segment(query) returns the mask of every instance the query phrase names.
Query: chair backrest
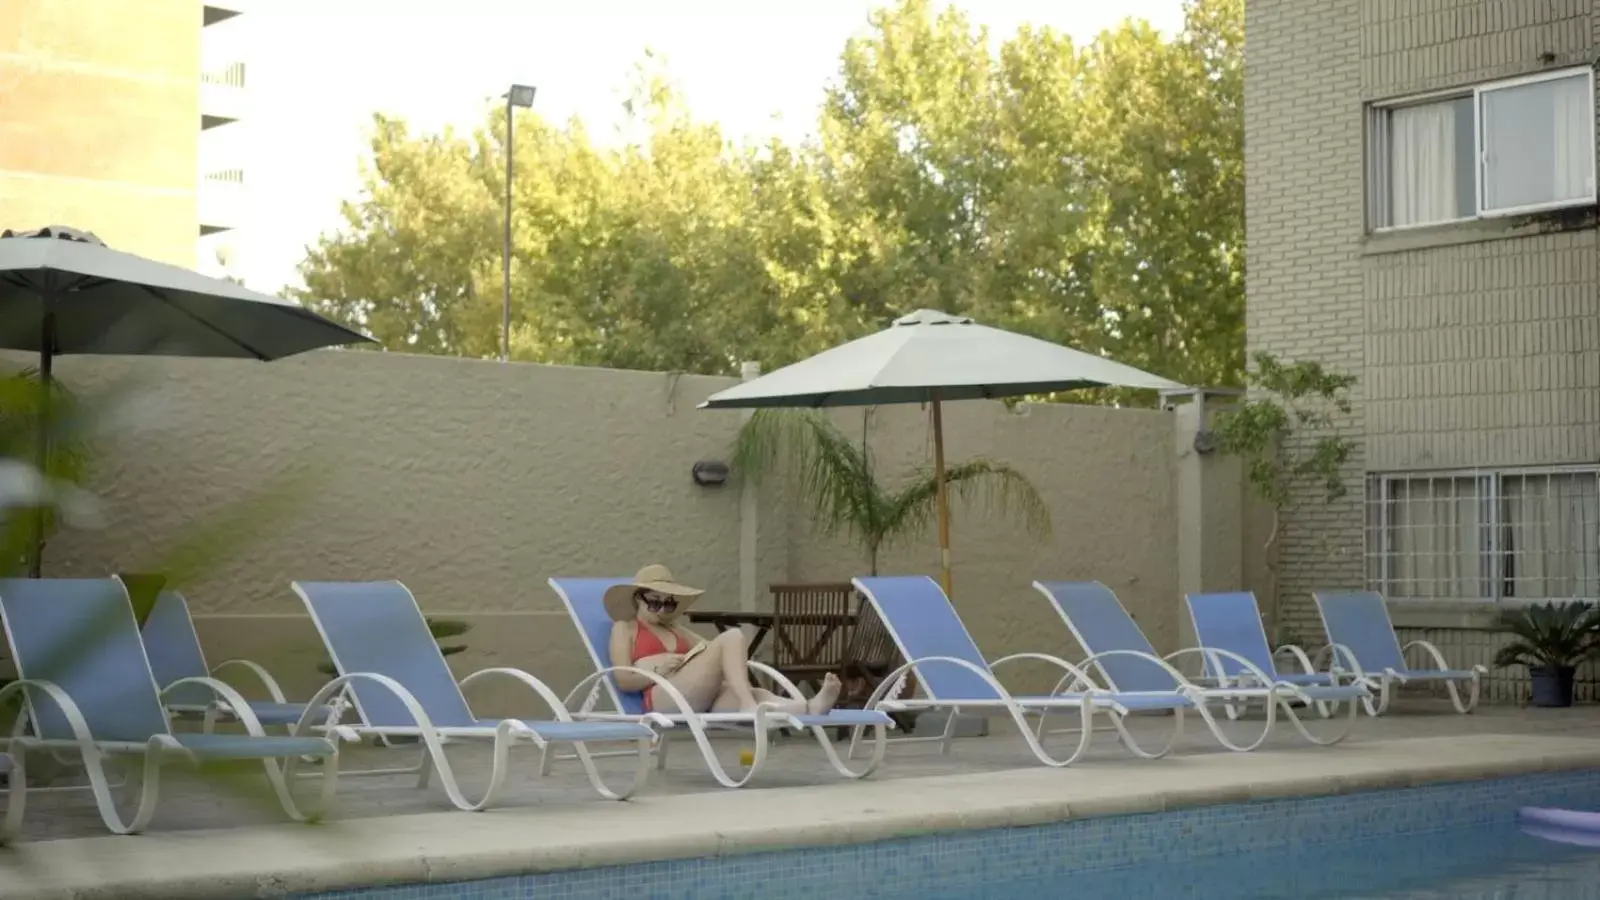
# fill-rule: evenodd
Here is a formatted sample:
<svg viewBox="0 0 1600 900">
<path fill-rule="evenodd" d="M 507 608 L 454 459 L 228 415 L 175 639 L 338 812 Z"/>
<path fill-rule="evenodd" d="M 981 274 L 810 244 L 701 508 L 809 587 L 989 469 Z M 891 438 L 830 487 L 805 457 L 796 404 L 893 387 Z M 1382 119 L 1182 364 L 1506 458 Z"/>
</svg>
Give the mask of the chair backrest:
<svg viewBox="0 0 1600 900">
<path fill-rule="evenodd" d="M 291 585 L 306 605 L 339 674 L 368 673 L 385 675 L 401 684 L 416 698 L 435 727 L 465 727 L 477 724 L 411 592 L 398 581 L 364 582 L 295 582 Z M 395 694 L 374 683 L 356 679 L 352 686 L 353 701 L 364 723 L 375 728 L 408 728 L 417 725 Z"/>
<path fill-rule="evenodd" d="M 20 678 L 54 682 L 76 703 L 95 741 L 142 743 L 170 729 L 147 658 L 125 586 L 113 578 L 94 579 L 0 579 L 0 616 Z M 47 694 L 32 689 L 26 691 L 30 718 L 36 736 L 46 740 L 71 740 L 74 736 L 65 716 Z"/>
<path fill-rule="evenodd" d="M 1372 591 L 1319 592 L 1313 595 L 1330 642 L 1344 645 L 1352 652 L 1363 671 L 1380 673 L 1386 669 L 1405 671 L 1407 667 L 1382 595 Z M 1348 665 L 1348 661 L 1335 655 L 1334 665 Z"/>
<path fill-rule="evenodd" d="M 611 667 L 609 648 L 613 621 L 605 609 L 603 599 L 606 591 L 614 585 L 632 582 L 632 578 L 549 578 L 548 583 L 564 603 L 597 670 Z M 622 691 L 610 675 L 603 680 L 618 711 L 628 715 L 643 715 L 645 711 L 643 693 L 638 691 Z"/>
<path fill-rule="evenodd" d="M 1271 647 L 1266 636 L 1255 597 L 1249 592 L 1185 594 L 1185 600 L 1195 631 L 1198 647 L 1225 650 L 1243 657 L 1271 677 L 1277 675 Z M 1206 655 L 1205 662 L 1208 673 L 1215 677 L 1234 678 L 1246 673 L 1243 665 L 1234 659 Z"/>
<path fill-rule="evenodd" d="M 953 607 L 937 583 L 927 576 L 858 577 L 852 582 L 873 607 L 907 662 L 936 657 L 948 657 L 963 660 L 987 673 L 988 665 Z M 919 668 L 917 674 L 929 698 L 943 702 L 999 700 L 1000 696 L 988 682 L 966 668 L 950 664 L 933 663 Z"/>
<path fill-rule="evenodd" d="M 1085 652 L 1091 655 L 1108 651 L 1132 651 L 1157 657 L 1152 645 L 1112 591 L 1100 582 L 1034 582 L 1034 586 L 1052 602 Z M 1094 665 L 1105 679 L 1107 688 L 1124 692 L 1170 692 L 1178 689 L 1179 684 L 1168 669 L 1149 660 L 1118 654 L 1098 661 Z"/>
<path fill-rule="evenodd" d="M 208 676 L 209 670 L 185 598 L 177 591 L 163 590 L 157 596 L 141 631 L 144 646 L 156 684 L 163 689 L 179 679 Z M 168 706 L 205 706 L 215 701 L 215 693 L 201 685 L 185 685 L 164 695 L 163 700 Z"/>
</svg>

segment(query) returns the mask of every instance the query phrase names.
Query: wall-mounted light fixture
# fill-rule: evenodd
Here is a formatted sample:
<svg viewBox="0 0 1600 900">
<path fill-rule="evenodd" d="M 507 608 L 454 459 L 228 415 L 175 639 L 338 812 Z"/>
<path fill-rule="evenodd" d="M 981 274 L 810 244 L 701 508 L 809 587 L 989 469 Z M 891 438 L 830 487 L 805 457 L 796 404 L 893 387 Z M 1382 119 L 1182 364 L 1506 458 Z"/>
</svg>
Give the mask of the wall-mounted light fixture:
<svg viewBox="0 0 1600 900">
<path fill-rule="evenodd" d="M 729 478 L 729 467 L 726 463 L 719 461 L 699 461 L 693 464 L 691 474 L 695 484 L 704 487 L 714 487 L 723 485 Z"/>
</svg>

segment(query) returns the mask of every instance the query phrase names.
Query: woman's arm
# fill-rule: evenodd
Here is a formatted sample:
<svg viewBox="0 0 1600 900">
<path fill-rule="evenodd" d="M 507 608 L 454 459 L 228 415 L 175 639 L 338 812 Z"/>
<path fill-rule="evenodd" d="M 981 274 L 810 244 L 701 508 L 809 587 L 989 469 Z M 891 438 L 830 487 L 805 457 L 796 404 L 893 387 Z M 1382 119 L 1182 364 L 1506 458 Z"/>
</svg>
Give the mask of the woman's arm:
<svg viewBox="0 0 1600 900">
<path fill-rule="evenodd" d="M 637 624 L 633 622 L 615 622 L 611 631 L 609 653 L 612 667 L 621 667 L 632 666 L 631 652 Z M 617 672 L 614 677 L 619 688 L 625 691 L 641 691 L 651 686 L 652 682 L 643 676 L 633 672 Z"/>
</svg>

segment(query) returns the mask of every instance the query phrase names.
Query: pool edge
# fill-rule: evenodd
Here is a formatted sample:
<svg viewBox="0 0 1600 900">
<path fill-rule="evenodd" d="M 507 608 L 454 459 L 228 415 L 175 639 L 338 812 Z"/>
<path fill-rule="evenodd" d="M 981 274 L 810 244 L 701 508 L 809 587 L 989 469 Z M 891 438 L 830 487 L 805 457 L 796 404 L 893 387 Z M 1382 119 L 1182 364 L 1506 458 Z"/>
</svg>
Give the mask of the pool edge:
<svg viewBox="0 0 1600 900">
<path fill-rule="evenodd" d="M 128 838 L 102 837 L 23 844 L 0 854 L 0 874 L 7 898 L 103 898 L 273 897 L 387 885 L 445 883 L 514 875 L 874 842 L 948 832 L 1043 825 L 1075 819 L 1171 811 L 1199 806 L 1335 795 L 1600 768 L 1600 743 L 1586 738 L 1496 736 L 1395 741 L 1328 749 L 1189 757 L 1153 762 L 1096 762 L 1066 770 L 1029 769 L 795 789 L 648 796 L 624 805 L 603 803 L 577 810 L 510 809 L 475 815 L 451 812 L 336 822 L 313 829 L 290 825 L 201 832 L 175 832 Z M 1132 772 L 1138 781 L 1167 782 L 1160 789 L 1092 792 L 1083 774 L 1128 778 Z M 853 812 L 818 801 L 809 821 L 781 814 L 782 808 L 804 808 L 803 795 L 862 799 Z M 704 823 L 670 813 L 691 798 L 708 810 Z M 650 819 L 678 822 L 676 834 L 647 833 Z M 748 812 L 770 806 L 779 822 L 750 821 Z M 741 809 L 747 812 L 744 822 L 728 821 Z"/>
</svg>

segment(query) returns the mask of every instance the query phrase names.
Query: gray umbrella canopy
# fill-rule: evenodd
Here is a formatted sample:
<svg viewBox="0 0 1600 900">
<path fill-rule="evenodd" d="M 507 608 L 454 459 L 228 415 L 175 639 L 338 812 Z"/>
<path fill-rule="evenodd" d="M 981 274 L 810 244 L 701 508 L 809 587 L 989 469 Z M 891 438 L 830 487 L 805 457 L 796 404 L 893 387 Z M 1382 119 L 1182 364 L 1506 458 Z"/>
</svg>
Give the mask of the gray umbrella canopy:
<svg viewBox="0 0 1600 900">
<path fill-rule="evenodd" d="M 1042 340 L 978 324 L 970 318 L 921 309 L 894 321 L 890 328 L 831 349 L 758 378 L 713 394 L 700 408 L 818 407 L 929 403 L 932 416 L 942 583 L 947 595 L 951 592 L 949 519 L 946 493 L 941 404 L 945 400 L 997 398 L 1097 387 L 1116 387 L 1176 391 L 1183 385 L 1110 360 Z"/>
<path fill-rule="evenodd" d="M 1029 336 L 977 324 L 973 319 L 922 309 L 896 320 L 889 328 L 826 351 L 746 383 L 719 392 L 701 404 L 705 408 L 796 407 L 875 405 L 1005 397 L 1107 386 L 1169 390 L 1182 389 L 1180 384 L 1113 361 Z"/>
<path fill-rule="evenodd" d="M 229 282 L 108 248 L 91 235 L 62 227 L 0 237 L 0 348 L 41 353 L 41 357 L 76 354 L 224 357 L 271 360 L 322 347 L 372 340 L 297 305 Z"/>
<path fill-rule="evenodd" d="M 51 227 L 32 232 L 0 232 L 0 348 L 39 353 L 43 403 L 48 403 L 54 356 L 73 354 L 185 356 L 272 360 L 323 347 L 371 341 L 367 336 L 334 323 L 295 304 L 226 281 L 109 248 L 90 233 L 62 227 Z M 30 575 L 39 576 L 42 556 L 44 512 L 38 510 Z M 38 466 L 43 473 L 48 456 L 48 428 L 39 427 Z"/>
</svg>

